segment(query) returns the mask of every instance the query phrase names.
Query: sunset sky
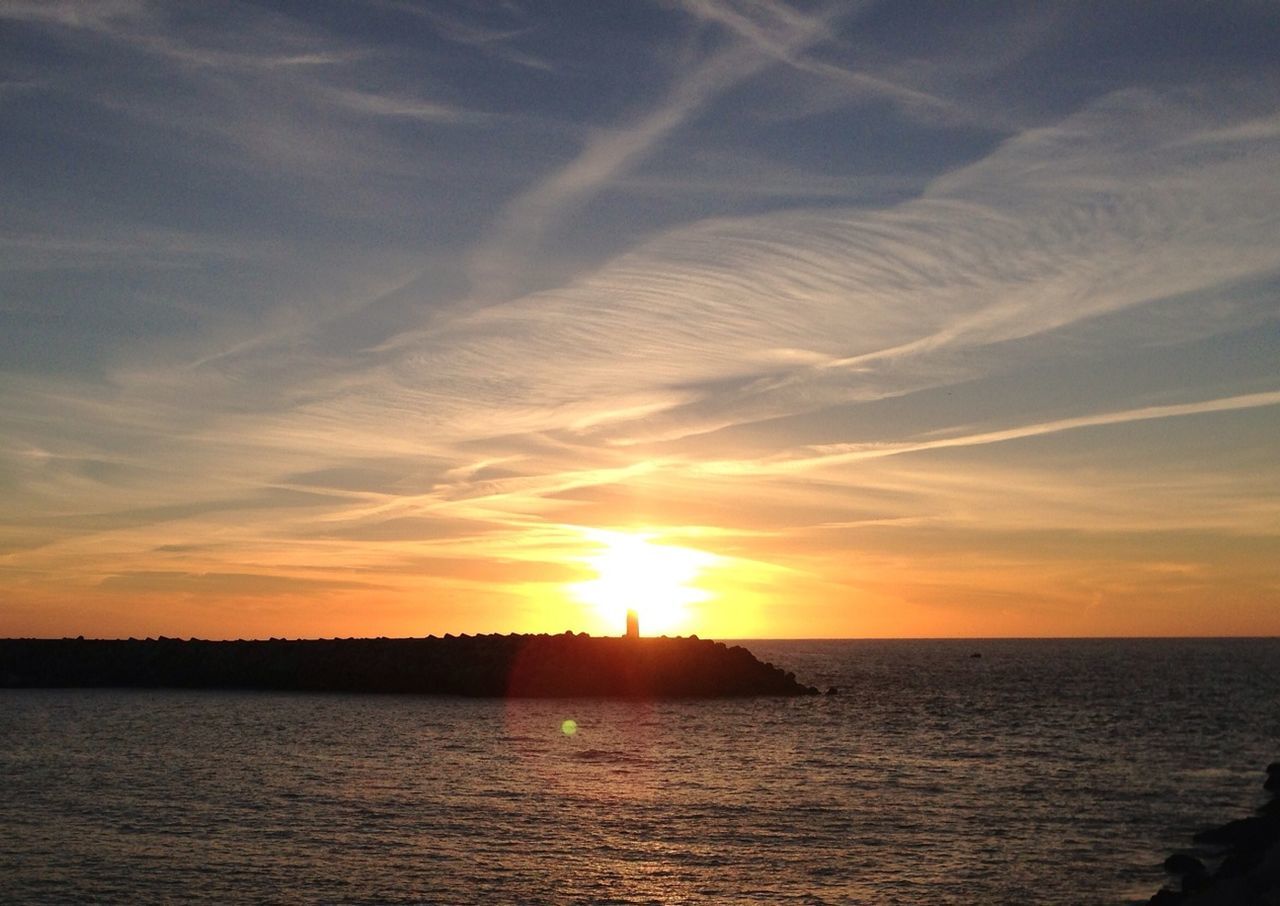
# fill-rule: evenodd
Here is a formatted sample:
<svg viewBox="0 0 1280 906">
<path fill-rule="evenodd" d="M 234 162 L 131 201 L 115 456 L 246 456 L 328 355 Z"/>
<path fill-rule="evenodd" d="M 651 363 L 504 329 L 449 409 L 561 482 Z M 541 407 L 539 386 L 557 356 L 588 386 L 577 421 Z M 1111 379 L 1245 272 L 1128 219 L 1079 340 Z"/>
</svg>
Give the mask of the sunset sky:
<svg viewBox="0 0 1280 906">
<path fill-rule="evenodd" d="M 241 637 L 622 630 L 619 607 L 639 606 L 643 629 L 724 637 L 1215 635 L 1280 634 L 1280 7 L 1271 2 L 1054 3 L 510 2 L 0 2 L 0 635 Z"/>
</svg>

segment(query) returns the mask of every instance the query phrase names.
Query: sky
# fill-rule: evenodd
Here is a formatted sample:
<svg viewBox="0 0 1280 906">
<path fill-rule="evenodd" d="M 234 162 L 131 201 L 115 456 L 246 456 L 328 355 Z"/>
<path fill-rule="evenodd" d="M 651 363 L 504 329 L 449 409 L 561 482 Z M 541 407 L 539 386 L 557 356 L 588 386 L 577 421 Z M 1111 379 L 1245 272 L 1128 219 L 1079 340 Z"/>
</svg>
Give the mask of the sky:
<svg viewBox="0 0 1280 906">
<path fill-rule="evenodd" d="M 1280 81 L 1280 7 L 1271 2 L 838 3 L 737 0 L 534 2 L 0 0 L 0 635 L 245 638 L 622 630 L 619 608 L 638 607 L 644 631 L 726 637 L 1280 635 Z"/>
</svg>

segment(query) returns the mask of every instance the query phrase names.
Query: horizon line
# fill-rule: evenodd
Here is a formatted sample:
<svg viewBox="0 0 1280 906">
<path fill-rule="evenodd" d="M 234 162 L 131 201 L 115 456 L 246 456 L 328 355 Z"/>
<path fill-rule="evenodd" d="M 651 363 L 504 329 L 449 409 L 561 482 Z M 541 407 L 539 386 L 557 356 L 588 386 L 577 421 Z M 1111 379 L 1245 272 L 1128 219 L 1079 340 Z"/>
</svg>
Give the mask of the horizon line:
<svg viewBox="0 0 1280 906">
<path fill-rule="evenodd" d="M 1017 636 L 862 636 L 724 637 L 716 638 L 690 633 L 686 635 L 640 635 L 641 639 L 668 639 L 693 638 L 704 641 L 741 642 L 879 642 L 890 641 L 913 642 L 925 641 L 954 642 L 1057 641 L 1151 641 L 1174 640 L 1197 641 L 1262 640 L 1280 640 L 1280 634 L 1266 635 L 1101 635 Z M 4 636 L 0 641 L 196 641 L 221 642 L 364 641 L 398 641 L 493 636 L 542 636 L 585 635 L 591 638 L 628 638 L 621 634 L 592 635 L 586 632 L 563 630 L 558 632 L 486 632 L 429 634 L 420 636 L 289 636 L 204 638 L 196 636 L 97 637 L 75 636 Z"/>
</svg>

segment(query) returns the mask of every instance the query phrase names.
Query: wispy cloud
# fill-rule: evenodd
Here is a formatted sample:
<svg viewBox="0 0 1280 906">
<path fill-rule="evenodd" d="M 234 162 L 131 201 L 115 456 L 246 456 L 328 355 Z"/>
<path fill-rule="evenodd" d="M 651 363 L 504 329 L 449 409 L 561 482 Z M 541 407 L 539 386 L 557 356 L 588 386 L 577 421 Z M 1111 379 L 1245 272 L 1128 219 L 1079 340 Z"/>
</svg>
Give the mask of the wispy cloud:
<svg viewBox="0 0 1280 906">
<path fill-rule="evenodd" d="M 804 51 L 815 42 L 798 43 L 781 40 L 779 36 L 794 32 L 821 34 L 825 41 L 835 37 L 827 24 L 833 20 L 854 18 L 857 12 L 873 4 L 833 5 L 820 15 L 806 15 L 785 4 L 776 3 L 735 4 L 716 0 L 688 0 L 682 5 L 692 14 L 707 21 L 717 23 L 779 63 L 831 80 L 859 95 L 890 99 L 910 109 L 923 111 L 933 115 L 957 116 L 961 110 L 959 105 L 931 93 L 893 82 L 888 78 L 809 57 Z"/>
<path fill-rule="evenodd" d="M 9 150 L 14 177 L 0 191 L 14 218 L 0 239 L 1 350 L 11 351 L 0 396 L 0 587 L 38 611 L 55 579 L 87 594 L 266 600 L 286 586 L 402 602 L 431 588 L 458 629 L 472 601 L 529 602 L 564 580 L 589 528 L 639 527 L 779 572 L 743 568 L 743 600 L 780 581 L 835 614 L 852 595 L 929 608 L 951 588 L 971 595 L 972 613 L 1017 594 L 1040 562 L 1062 573 L 1046 609 L 1106 593 L 1127 601 L 1137 580 L 1258 582 L 1253 540 L 1275 534 L 1268 426 L 1275 427 L 1275 292 L 1280 280 L 1280 139 L 1273 92 L 1248 79 L 1201 79 L 1191 87 L 1075 71 L 1068 90 L 1042 84 L 1032 53 L 1076 20 L 1069 12 L 975 24 L 959 12 L 887 39 L 893 8 L 695 1 L 638 8 L 627 50 L 653 66 L 630 84 L 569 18 L 552 28 L 537 9 L 370 4 L 363 27 L 346 30 L 265 8 L 236 6 L 217 21 L 151 2 L 7 4 L 0 11 L 12 29 L 58 51 L 56 67 L 29 53 L 8 62 L 1 100 L 37 151 Z M 1109 561 L 1096 536 L 1147 538 Z M 1210 564 L 1167 537 L 1200 538 Z M 1078 563 L 1054 560 L 1053 544 L 1072 544 Z M 63 147 L 80 165 L 57 170 Z"/>
<path fill-rule="evenodd" d="M 717 96 L 767 67 L 781 54 L 788 54 L 830 36 L 819 18 L 804 16 L 780 5 L 761 4 L 763 16 L 750 41 L 734 43 L 675 76 L 670 90 L 650 109 L 624 125 L 598 130 L 573 160 L 514 199 L 501 213 L 490 240 L 475 253 L 472 263 L 472 305 L 504 301 L 517 287 L 510 279 L 534 253 L 542 234 L 596 193 L 607 182 L 628 170 Z M 754 35 L 766 30 L 773 35 L 764 48 Z M 740 25 L 733 30 L 743 35 L 745 27 Z M 751 21 L 737 15 L 733 21 Z"/>
<path fill-rule="evenodd" d="M 459 14 L 446 14 L 437 8 L 392 0 L 377 0 L 377 6 L 428 22 L 442 36 L 448 40 L 468 47 L 494 58 L 539 71 L 550 71 L 555 68 L 551 63 L 518 47 L 518 39 L 530 32 L 531 26 L 526 24 L 497 26 L 486 24 L 477 18 L 467 18 Z M 518 8 L 508 6 L 504 9 L 484 11 L 493 14 L 514 13 L 515 18 L 520 18 Z"/>
<path fill-rule="evenodd" d="M 979 446 L 1023 439 L 1083 428 L 1123 424 L 1133 422 L 1280 405 L 1280 390 L 1196 402 L 1156 406 L 1078 417 L 960 436 L 917 441 L 832 444 L 809 448 L 795 454 L 783 454 L 762 462 L 747 463 L 737 462 L 722 463 L 710 462 L 703 465 L 708 471 L 742 474 L 798 471 L 904 454 L 960 447 Z"/>
</svg>

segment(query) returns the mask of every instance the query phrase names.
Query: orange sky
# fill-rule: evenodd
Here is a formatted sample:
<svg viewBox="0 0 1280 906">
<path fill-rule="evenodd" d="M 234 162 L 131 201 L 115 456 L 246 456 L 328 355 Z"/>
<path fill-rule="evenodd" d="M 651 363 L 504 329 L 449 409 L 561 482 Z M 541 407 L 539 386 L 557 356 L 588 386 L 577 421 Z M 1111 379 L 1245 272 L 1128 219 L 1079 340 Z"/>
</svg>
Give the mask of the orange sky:
<svg viewBox="0 0 1280 906">
<path fill-rule="evenodd" d="M 1280 635 L 1280 77 L 1275 10 L 1264 4 L 1001 9 L 942 4 L 925 20 L 896 3 L 836 4 L 821 13 L 787 3 L 628 3 L 626 16 L 552 14 L 536 5 L 459 4 L 427 14 L 409 4 L 239 5 L 207 18 L 164 3 L 3 5 L 4 230 L 0 236 L 0 636 L 300 637 L 547 631 L 622 632 L 622 609 L 639 606 L 644 630 L 724 637 Z"/>
</svg>

